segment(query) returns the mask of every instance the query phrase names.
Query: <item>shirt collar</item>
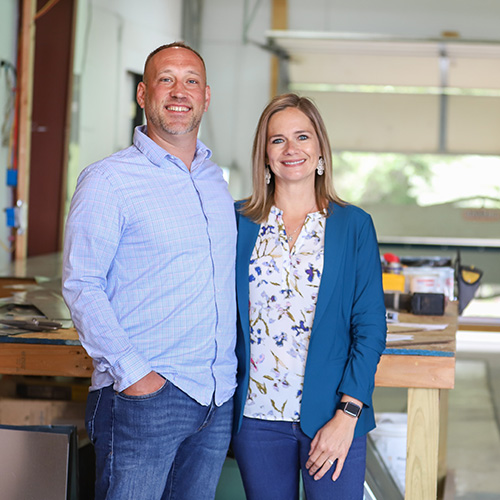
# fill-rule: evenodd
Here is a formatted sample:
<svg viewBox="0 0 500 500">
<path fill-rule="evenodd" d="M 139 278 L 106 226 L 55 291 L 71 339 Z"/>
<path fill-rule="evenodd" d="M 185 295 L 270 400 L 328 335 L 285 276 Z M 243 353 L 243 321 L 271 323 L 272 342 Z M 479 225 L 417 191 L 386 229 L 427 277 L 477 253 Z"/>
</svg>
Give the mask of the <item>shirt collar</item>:
<svg viewBox="0 0 500 500">
<path fill-rule="evenodd" d="M 326 211 L 322 210 L 321 211 L 317 211 L 308 213 L 307 216 L 311 219 L 315 220 L 320 218 L 325 217 L 325 212 Z M 282 218 L 283 214 L 283 211 L 277 207 L 273 205 L 272 205 L 270 210 L 270 214 L 272 214 L 276 217 L 281 216 Z"/>
<path fill-rule="evenodd" d="M 159 167 L 163 166 L 163 161 L 166 159 L 176 164 L 181 161 L 177 157 L 169 153 L 150 138 L 147 134 L 147 125 L 143 125 L 135 128 L 134 132 L 133 143 L 146 157 L 150 162 Z M 197 167 L 212 156 L 212 151 L 201 141 L 197 139 L 195 154 L 192 165 L 191 170 Z"/>
</svg>

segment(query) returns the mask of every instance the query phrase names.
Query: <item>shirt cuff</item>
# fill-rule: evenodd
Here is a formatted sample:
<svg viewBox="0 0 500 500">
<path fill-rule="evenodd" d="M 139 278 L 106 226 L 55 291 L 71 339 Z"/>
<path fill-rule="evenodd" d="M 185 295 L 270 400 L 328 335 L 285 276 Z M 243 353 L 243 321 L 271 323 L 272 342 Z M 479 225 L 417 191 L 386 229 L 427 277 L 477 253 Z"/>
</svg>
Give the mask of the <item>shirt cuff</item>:
<svg viewBox="0 0 500 500">
<path fill-rule="evenodd" d="M 136 351 L 128 353 L 126 356 L 120 357 L 110 371 L 112 378 L 113 376 L 114 383 L 113 387 L 117 392 L 121 392 L 150 373 L 153 369 L 148 361 Z"/>
</svg>

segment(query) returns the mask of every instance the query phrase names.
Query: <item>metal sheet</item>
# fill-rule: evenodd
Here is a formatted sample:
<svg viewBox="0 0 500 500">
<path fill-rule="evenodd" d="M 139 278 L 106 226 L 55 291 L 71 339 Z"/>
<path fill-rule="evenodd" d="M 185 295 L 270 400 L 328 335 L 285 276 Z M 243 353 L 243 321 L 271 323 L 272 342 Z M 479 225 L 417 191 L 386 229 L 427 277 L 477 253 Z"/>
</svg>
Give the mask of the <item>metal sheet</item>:
<svg viewBox="0 0 500 500">
<path fill-rule="evenodd" d="M 69 444 L 68 436 L 64 434 L 56 434 L 13 429 L 0 429 L 0 470 L 1 478 L 0 499 L 9 500 L 66 500 L 68 484 Z"/>
</svg>

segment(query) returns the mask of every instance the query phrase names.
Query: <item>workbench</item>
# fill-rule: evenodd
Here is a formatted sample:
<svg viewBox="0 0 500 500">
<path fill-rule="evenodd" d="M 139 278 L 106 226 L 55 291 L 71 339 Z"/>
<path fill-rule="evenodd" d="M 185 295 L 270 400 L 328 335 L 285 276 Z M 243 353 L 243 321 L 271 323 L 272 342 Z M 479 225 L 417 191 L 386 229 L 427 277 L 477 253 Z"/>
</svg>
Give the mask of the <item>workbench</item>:
<svg viewBox="0 0 500 500">
<path fill-rule="evenodd" d="M 457 321 L 457 302 L 448 303 L 444 316 L 419 316 L 399 313 L 399 323 L 416 326 L 400 326 L 400 324 L 388 324 L 388 341 L 376 374 L 375 385 L 379 387 L 390 387 L 407 388 L 407 411 L 408 415 L 407 434 L 407 455 L 405 484 L 405 500 L 432 500 L 438 497 L 438 483 L 443 491 L 446 476 L 446 442 L 448 410 L 448 390 L 454 388 Z M 440 325 L 444 328 L 437 330 L 425 330 L 425 324 L 433 327 Z M 401 335 L 412 339 L 391 341 L 391 338 Z"/>
<path fill-rule="evenodd" d="M 93 369 L 92 361 L 80 344 L 76 330 L 72 327 L 46 332 L 15 333 L 7 336 L 9 330 L 0 327 L 0 374 L 10 375 L 62 376 L 73 377 L 90 377 Z M 14 298 L 16 303 L 22 302 L 22 298 L 16 297 L 38 288 L 43 288 L 43 280 L 40 284 L 35 278 L 5 277 L 0 277 L 0 299 Z M 63 297 L 57 297 L 60 301 Z M 60 318 L 50 318 L 56 320 Z"/>
<path fill-rule="evenodd" d="M 377 371 L 375 385 L 381 387 L 408 388 L 408 417 L 406 483 L 405 500 L 432 500 L 437 498 L 438 482 L 444 480 L 446 473 L 446 446 L 447 390 L 454 388 L 457 317 L 457 303 L 449 303 L 444 316 L 417 316 L 399 313 L 399 323 L 415 324 L 415 328 L 389 323 L 388 342 Z M 81 377 L 90 377 L 93 369 L 92 361 L 80 344 L 75 328 L 67 328 L 48 333 L 26 333 L 0 337 L 0 374 Z M 426 331 L 424 324 L 433 325 L 446 325 L 442 330 Z M 401 334 L 406 338 L 390 341 L 396 334 Z"/>
</svg>

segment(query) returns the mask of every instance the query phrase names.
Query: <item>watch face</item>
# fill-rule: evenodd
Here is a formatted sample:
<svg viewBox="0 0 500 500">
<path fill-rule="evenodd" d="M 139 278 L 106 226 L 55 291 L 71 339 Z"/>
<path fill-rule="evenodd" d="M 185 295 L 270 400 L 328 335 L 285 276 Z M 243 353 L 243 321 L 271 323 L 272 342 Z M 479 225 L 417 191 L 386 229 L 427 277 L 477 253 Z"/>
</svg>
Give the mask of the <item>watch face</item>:
<svg viewBox="0 0 500 500">
<path fill-rule="evenodd" d="M 347 413 L 355 417 L 358 417 L 361 411 L 361 408 L 357 405 L 353 403 L 349 402 L 345 405 L 344 411 Z"/>
</svg>

